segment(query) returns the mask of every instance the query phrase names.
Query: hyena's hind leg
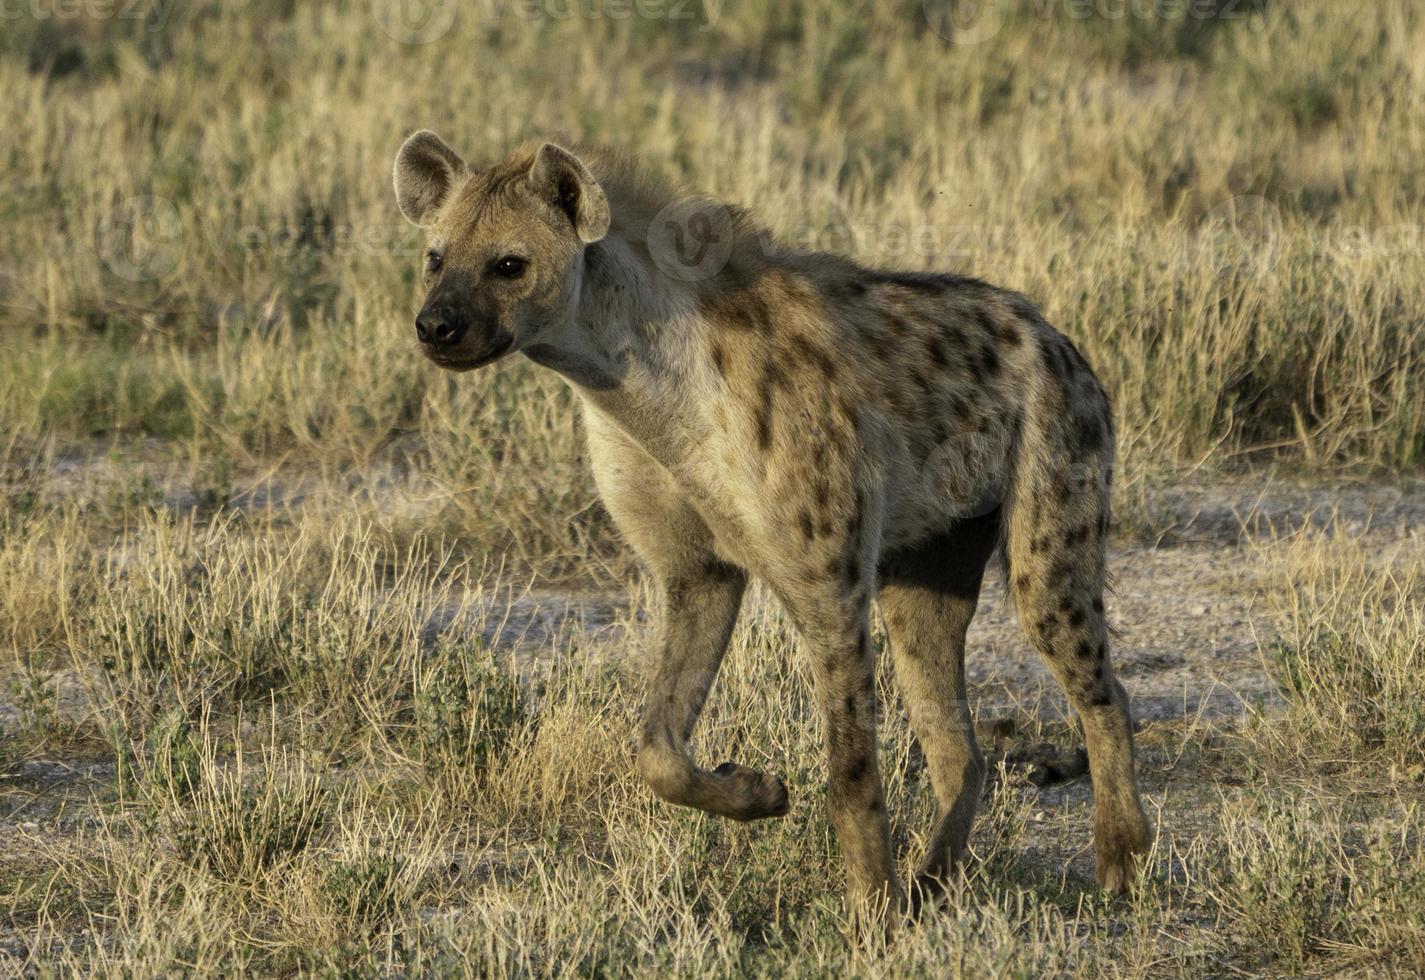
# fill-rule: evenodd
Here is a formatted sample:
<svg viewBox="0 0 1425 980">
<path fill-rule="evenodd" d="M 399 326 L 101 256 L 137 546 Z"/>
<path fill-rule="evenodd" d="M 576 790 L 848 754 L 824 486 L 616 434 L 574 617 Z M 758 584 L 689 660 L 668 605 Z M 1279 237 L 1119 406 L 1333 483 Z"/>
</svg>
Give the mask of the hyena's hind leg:
<svg viewBox="0 0 1425 980">
<path fill-rule="evenodd" d="M 922 748 L 937 801 L 936 822 L 925 855 L 919 865 L 910 892 L 913 913 L 940 895 L 946 880 L 963 857 L 983 787 L 986 767 L 974 736 L 965 685 L 964 654 L 966 632 L 976 609 L 983 573 L 998 538 L 999 512 L 958 522 L 950 531 L 916 546 L 883 557 L 879 601 L 894 659 L 896 679 L 914 732 Z"/>
<path fill-rule="evenodd" d="M 1108 891 L 1125 892 L 1135 875 L 1136 855 L 1146 850 L 1151 836 L 1136 785 L 1133 732 L 1127 693 L 1115 677 L 1109 655 L 1103 599 L 1108 505 L 1108 468 L 1095 464 L 1066 464 L 1053 475 L 1039 474 L 1040 479 L 1018 488 L 1007 543 L 1012 585 L 1021 623 L 1064 691 L 1083 728 L 1094 795 L 1095 878 Z M 1074 473 L 1087 475 L 1075 481 Z"/>
</svg>

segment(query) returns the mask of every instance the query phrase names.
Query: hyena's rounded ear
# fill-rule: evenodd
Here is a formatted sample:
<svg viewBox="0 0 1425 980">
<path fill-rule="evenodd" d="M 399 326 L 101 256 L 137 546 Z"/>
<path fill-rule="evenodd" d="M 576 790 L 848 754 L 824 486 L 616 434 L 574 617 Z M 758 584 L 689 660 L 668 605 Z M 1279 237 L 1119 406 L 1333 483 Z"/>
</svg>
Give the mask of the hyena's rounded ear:
<svg viewBox="0 0 1425 980">
<path fill-rule="evenodd" d="M 592 243 L 604 238 L 610 226 L 610 211 L 604 192 L 582 161 L 571 152 L 553 143 L 544 143 L 537 152 L 529 172 L 529 182 L 535 193 L 566 214 L 579 238 L 585 243 Z"/>
<path fill-rule="evenodd" d="M 463 159 L 433 132 L 424 129 L 408 137 L 396 156 L 393 177 L 396 196 L 400 210 L 409 221 L 418 226 L 430 224 L 435 212 L 445 201 L 456 181 L 467 173 L 467 167 Z"/>
</svg>

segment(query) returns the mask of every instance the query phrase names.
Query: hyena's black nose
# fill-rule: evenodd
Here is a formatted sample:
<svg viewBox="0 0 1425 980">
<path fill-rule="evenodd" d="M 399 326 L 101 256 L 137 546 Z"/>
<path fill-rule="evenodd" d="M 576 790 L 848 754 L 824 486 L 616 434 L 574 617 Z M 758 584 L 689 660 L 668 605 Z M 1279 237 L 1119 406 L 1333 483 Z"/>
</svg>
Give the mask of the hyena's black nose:
<svg viewBox="0 0 1425 980">
<path fill-rule="evenodd" d="M 435 309 L 426 309 L 421 311 L 416 320 L 416 333 L 421 343 L 442 346 L 450 346 L 459 341 L 465 332 L 464 327 L 447 310 Z"/>
</svg>

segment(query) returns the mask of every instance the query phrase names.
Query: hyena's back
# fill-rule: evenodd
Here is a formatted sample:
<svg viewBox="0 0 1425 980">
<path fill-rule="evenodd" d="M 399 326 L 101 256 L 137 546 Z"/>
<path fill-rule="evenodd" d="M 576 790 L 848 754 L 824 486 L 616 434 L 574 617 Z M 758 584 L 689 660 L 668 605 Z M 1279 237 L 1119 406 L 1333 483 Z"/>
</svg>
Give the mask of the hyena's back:
<svg viewBox="0 0 1425 980">
<path fill-rule="evenodd" d="M 720 292 L 706 300 L 705 311 L 715 326 L 711 358 L 723 382 L 744 406 L 746 435 L 792 474 L 787 489 L 793 496 L 807 487 L 824 500 L 829 494 L 820 484 L 840 474 L 846 452 L 865 452 L 886 489 L 882 547 L 889 550 L 911 544 L 957 520 L 985 514 L 1019 495 L 1074 494 L 1079 509 L 1091 510 L 1095 535 L 1107 519 L 1106 492 L 1112 458 L 1112 433 L 1107 400 L 1102 388 L 1072 343 L 1049 325 L 1027 298 L 964 276 L 877 272 L 832 257 L 818 256 L 783 268 L 762 270 L 748 289 Z M 796 520 L 804 531 L 832 518 L 812 506 Z"/>
</svg>

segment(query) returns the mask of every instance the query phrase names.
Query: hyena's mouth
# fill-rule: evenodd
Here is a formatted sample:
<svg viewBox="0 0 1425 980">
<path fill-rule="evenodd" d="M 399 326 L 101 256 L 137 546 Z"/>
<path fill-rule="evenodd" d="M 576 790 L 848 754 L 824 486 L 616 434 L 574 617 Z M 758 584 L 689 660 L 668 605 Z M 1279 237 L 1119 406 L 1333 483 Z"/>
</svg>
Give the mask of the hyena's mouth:
<svg viewBox="0 0 1425 980">
<path fill-rule="evenodd" d="M 427 351 L 427 356 L 440 368 L 458 373 L 467 372 L 489 364 L 505 355 L 513 345 L 513 338 L 501 337 L 496 339 L 490 349 L 477 357 L 465 357 L 439 352 Z"/>
</svg>

